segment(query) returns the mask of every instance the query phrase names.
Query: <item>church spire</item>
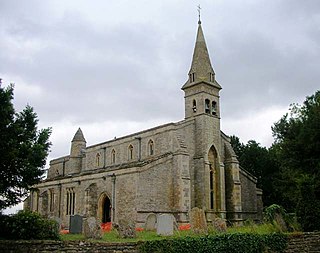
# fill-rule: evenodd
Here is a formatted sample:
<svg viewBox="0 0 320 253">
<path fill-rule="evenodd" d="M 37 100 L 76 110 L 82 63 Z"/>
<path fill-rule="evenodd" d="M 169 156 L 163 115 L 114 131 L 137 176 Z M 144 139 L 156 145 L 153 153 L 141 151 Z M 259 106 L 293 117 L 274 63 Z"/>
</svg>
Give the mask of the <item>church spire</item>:
<svg viewBox="0 0 320 253">
<path fill-rule="evenodd" d="M 82 131 L 80 127 L 75 134 L 72 140 L 72 142 L 78 142 L 76 141 L 80 142 L 78 141 L 82 142 L 86 142 L 86 141 L 85 139 Z"/>
<path fill-rule="evenodd" d="M 191 66 L 189 73 L 189 79 L 182 88 L 183 89 L 193 85 L 200 82 L 205 82 L 210 85 L 216 86 L 217 88 L 221 88 L 217 82 L 215 82 L 215 73 L 212 67 L 207 47 L 202 29 L 200 17 L 200 12 L 199 14 L 198 29 L 197 34 Z"/>
</svg>

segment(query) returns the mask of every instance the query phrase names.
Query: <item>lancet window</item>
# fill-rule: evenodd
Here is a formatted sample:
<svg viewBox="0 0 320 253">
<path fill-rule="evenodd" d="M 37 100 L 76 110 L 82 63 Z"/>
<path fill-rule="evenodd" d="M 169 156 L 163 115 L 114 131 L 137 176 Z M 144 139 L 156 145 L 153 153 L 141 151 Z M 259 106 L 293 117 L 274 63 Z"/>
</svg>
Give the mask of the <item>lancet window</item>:
<svg viewBox="0 0 320 253">
<path fill-rule="evenodd" d="M 66 188 L 67 193 L 66 200 L 67 204 L 66 202 L 66 215 L 74 215 L 75 211 L 75 197 L 76 197 L 74 188 Z"/>
</svg>

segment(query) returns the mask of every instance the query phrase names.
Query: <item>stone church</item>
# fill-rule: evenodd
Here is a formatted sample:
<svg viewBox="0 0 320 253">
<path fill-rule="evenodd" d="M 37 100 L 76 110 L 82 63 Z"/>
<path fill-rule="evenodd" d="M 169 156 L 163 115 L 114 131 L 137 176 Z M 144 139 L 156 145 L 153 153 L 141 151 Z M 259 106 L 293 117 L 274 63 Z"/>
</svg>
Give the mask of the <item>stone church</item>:
<svg viewBox="0 0 320 253">
<path fill-rule="evenodd" d="M 211 221 L 216 217 L 226 218 L 229 222 L 240 222 L 246 219 L 256 220 L 261 218 L 262 206 L 262 191 L 256 187 L 256 178 L 240 167 L 236 156 L 231 146 L 229 137 L 220 130 L 220 93 L 221 87 L 217 80 L 211 64 L 208 51 L 202 29 L 201 21 L 199 21 L 192 61 L 187 80 L 182 87 L 185 100 L 185 119 L 174 123 L 170 123 L 90 146 L 86 146 L 86 141 L 80 127 L 75 134 L 71 142 L 70 154 L 51 161 L 46 180 L 35 186 L 36 190 L 32 191 L 26 205 L 31 209 L 49 217 L 57 217 L 61 219 L 63 224 L 68 228 L 70 215 L 94 216 L 102 222 L 116 222 L 120 219 L 130 219 L 135 221 L 136 226 L 143 226 L 149 214 L 173 214 L 179 224 L 189 223 L 189 211 L 194 207 L 199 207 L 205 211 L 207 221 Z"/>
</svg>

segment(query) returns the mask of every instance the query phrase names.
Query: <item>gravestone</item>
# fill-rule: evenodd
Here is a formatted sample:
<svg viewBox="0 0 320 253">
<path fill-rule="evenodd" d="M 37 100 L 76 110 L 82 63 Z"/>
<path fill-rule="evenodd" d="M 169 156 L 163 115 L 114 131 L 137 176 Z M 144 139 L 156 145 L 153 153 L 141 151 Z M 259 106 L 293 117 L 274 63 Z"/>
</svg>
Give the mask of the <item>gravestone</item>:
<svg viewBox="0 0 320 253">
<path fill-rule="evenodd" d="M 203 210 L 196 207 L 190 210 L 190 218 L 191 230 L 199 234 L 207 234 L 208 232 L 208 231 L 205 214 Z"/>
<path fill-rule="evenodd" d="M 73 234 L 77 234 L 82 233 L 82 229 L 83 217 L 79 215 L 72 215 L 71 217 L 70 215 L 69 232 L 69 233 Z"/>
<path fill-rule="evenodd" d="M 57 222 L 58 230 L 61 230 L 62 228 L 62 222 L 61 218 L 55 216 L 51 216 L 49 219 L 53 220 Z"/>
<path fill-rule="evenodd" d="M 145 225 L 145 230 L 147 231 L 151 231 L 156 229 L 157 220 L 157 216 L 153 213 L 151 215 L 150 213 L 147 217 Z"/>
<path fill-rule="evenodd" d="M 174 227 L 174 217 L 170 214 L 162 214 L 157 216 L 157 234 L 160 235 L 168 236 L 173 235 Z"/>
<path fill-rule="evenodd" d="M 100 226 L 100 224 L 95 217 L 87 217 L 89 218 L 85 218 L 83 224 L 83 233 L 85 237 L 86 238 L 97 239 L 101 239 L 102 237 L 102 230 Z"/>
<path fill-rule="evenodd" d="M 213 222 L 212 221 L 213 228 L 214 226 L 215 231 L 220 232 L 226 232 L 227 228 L 226 220 L 221 218 L 215 218 Z"/>
<path fill-rule="evenodd" d="M 120 237 L 123 238 L 135 238 L 136 236 L 135 224 L 132 220 L 128 219 L 120 219 L 118 222 L 118 224 L 114 224 L 114 228 L 118 231 Z"/>
</svg>

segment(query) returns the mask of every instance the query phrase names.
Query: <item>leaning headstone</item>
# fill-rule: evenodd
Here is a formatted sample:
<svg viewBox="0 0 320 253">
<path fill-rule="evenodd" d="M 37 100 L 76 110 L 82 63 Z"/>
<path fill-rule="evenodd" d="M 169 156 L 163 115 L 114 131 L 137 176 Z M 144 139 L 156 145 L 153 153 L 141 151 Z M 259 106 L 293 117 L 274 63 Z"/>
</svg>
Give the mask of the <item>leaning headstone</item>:
<svg viewBox="0 0 320 253">
<path fill-rule="evenodd" d="M 213 227 L 214 227 L 215 231 L 220 232 L 226 232 L 227 228 L 226 220 L 221 218 L 215 218 L 212 223 Z"/>
<path fill-rule="evenodd" d="M 174 217 L 170 214 L 160 214 L 162 215 L 158 215 L 157 220 L 157 234 L 160 235 L 168 236 L 173 235 L 174 225 Z"/>
<path fill-rule="evenodd" d="M 151 231 L 156 229 L 157 218 L 155 214 L 153 212 L 151 215 L 150 213 L 147 217 L 145 224 L 145 230 L 147 231 Z"/>
<path fill-rule="evenodd" d="M 102 230 L 100 226 L 100 224 L 96 219 L 95 217 L 87 217 L 89 218 L 85 218 L 83 224 L 83 233 L 85 237 L 86 238 L 97 239 L 101 239 L 102 237 Z"/>
<path fill-rule="evenodd" d="M 119 219 L 118 222 L 118 224 L 114 224 L 114 228 L 118 231 L 120 237 L 123 238 L 135 238 L 136 236 L 135 224 L 133 221 L 126 219 Z"/>
<path fill-rule="evenodd" d="M 205 214 L 203 210 L 196 207 L 190 211 L 190 218 L 191 230 L 196 233 L 201 234 L 207 234 L 208 232 L 208 231 Z"/>
<path fill-rule="evenodd" d="M 72 234 L 77 234 L 82 233 L 82 229 L 83 217 L 79 215 L 72 215 L 71 217 L 70 215 L 69 232 Z"/>
</svg>

